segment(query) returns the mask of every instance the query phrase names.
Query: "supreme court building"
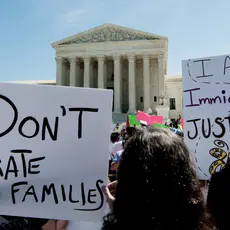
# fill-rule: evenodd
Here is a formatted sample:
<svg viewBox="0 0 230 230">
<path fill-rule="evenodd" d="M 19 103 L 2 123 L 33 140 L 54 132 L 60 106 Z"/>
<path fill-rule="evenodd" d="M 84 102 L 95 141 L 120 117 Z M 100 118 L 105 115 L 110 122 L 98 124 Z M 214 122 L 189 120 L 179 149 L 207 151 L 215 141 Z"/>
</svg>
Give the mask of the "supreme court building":
<svg viewBox="0 0 230 230">
<path fill-rule="evenodd" d="M 94 88 L 102 88 L 114 90 L 114 102 L 113 109 L 115 114 L 135 113 L 138 109 L 150 113 L 156 114 L 158 110 L 159 102 L 160 97 L 167 94 L 166 80 L 167 68 L 168 42 L 168 38 L 163 36 L 140 31 L 112 24 L 105 24 L 100 26 L 56 42 L 52 43 L 52 47 L 56 50 L 56 62 L 57 68 L 56 85 L 72 86 Z"/>
</svg>

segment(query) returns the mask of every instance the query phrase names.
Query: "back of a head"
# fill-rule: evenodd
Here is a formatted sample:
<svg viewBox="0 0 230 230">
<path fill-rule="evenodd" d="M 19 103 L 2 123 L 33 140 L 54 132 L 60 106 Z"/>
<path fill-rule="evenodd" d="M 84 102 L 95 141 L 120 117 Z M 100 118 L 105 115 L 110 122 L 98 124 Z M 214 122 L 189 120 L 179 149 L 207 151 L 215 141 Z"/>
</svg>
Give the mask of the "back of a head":
<svg viewBox="0 0 230 230">
<path fill-rule="evenodd" d="M 126 227 L 131 228 L 137 226 L 146 230 L 150 229 L 159 230 L 164 230 L 168 229 L 175 230 L 185 230 L 205 229 L 200 224 L 204 214 L 204 205 L 202 192 L 201 192 L 195 170 L 190 159 L 189 151 L 181 138 L 170 131 L 163 129 L 157 129 L 148 127 L 146 130 L 137 130 L 127 142 L 123 153 L 118 172 L 118 182 L 116 194 L 116 199 L 114 205 L 114 217 L 119 228 Z M 111 228 L 103 228 L 106 229 L 113 229 Z"/>
<path fill-rule="evenodd" d="M 119 135 L 119 133 L 117 132 L 112 132 L 110 136 L 110 141 L 113 143 L 117 141 L 118 141 Z"/>
<path fill-rule="evenodd" d="M 130 126 L 126 128 L 126 131 L 128 136 L 132 136 L 137 129 L 135 128 L 137 127 L 134 127 Z"/>
</svg>

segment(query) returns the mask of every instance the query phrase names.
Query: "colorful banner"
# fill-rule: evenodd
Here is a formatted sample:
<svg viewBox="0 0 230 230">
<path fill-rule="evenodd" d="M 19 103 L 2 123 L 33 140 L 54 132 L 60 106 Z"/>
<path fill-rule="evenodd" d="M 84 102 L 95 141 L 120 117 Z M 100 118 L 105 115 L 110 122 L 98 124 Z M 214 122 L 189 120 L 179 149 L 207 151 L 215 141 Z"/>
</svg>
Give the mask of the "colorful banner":
<svg viewBox="0 0 230 230">
<path fill-rule="evenodd" d="M 137 116 L 136 117 L 137 121 L 142 121 L 140 120 L 145 121 L 146 121 L 148 124 L 151 116 L 141 111 L 138 111 Z"/>
<path fill-rule="evenodd" d="M 137 116 L 135 115 L 128 115 L 129 126 L 135 126 L 133 125 L 138 126 L 140 126 L 140 122 L 137 120 Z"/>
<path fill-rule="evenodd" d="M 163 116 L 150 116 L 149 124 L 151 125 L 156 124 L 162 124 L 163 122 Z"/>
<path fill-rule="evenodd" d="M 156 123 L 152 125 L 154 126 L 152 127 L 159 128 L 163 128 L 168 129 L 168 126 L 161 124 Z"/>
<path fill-rule="evenodd" d="M 138 111 L 136 118 L 137 121 L 146 121 L 148 125 L 152 125 L 156 123 L 161 124 L 163 123 L 163 116 L 151 116 L 146 113 L 142 112 L 143 111 Z"/>
</svg>

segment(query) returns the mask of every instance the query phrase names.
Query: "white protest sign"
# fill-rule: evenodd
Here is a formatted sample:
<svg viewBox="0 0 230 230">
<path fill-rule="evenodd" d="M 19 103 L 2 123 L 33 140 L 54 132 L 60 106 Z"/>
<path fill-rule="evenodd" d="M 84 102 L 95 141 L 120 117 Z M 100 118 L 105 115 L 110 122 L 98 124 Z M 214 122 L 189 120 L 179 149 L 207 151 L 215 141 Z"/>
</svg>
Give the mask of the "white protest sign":
<svg viewBox="0 0 230 230">
<path fill-rule="evenodd" d="M 111 129 L 112 109 L 112 91 L 69 87 L 47 86 L 29 85 L 0 83 L 0 144 L 1 148 L 0 163 L 0 214 L 11 215 L 80 221 L 100 221 L 104 213 L 103 207 L 105 203 L 101 186 L 107 183 L 109 138 Z"/>
<path fill-rule="evenodd" d="M 185 141 L 194 157 L 200 179 L 209 179 L 212 174 L 224 167 L 229 157 L 230 135 L 230 64 L 230 56 L 226 55 L 190 60 L 186 60 L 182 62 L 183 88 L 183 102 L 184 130 Z"/>
</svg>

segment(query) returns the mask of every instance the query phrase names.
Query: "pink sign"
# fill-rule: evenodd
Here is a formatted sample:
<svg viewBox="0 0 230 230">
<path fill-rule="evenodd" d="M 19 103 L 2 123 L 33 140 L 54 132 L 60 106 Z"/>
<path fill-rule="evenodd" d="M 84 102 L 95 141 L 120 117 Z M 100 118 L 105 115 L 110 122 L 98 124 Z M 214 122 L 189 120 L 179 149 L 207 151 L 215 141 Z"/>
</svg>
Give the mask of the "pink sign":
<svg viewBox="0 0 230 230">
<path fill-rule="evenodd" d="M 138 120 L 136 121 L 142 121 L 140 120 L 145 121 L 148 123 L 151 116 L 141 111 L 138 111 L 136 119 Z"/>
<path fill-rule="evenodd" d="M 157 124 L 162 124 L 163 122 L 163 116 L 151 116 L 149 123 L 150 125 Z"/>
<path fill-rule="evenodd" d="M 138 111 L 136 119 L 139 121 L 146 121 L 148 125 L 152 125 L 157 123 L 158 124 L 162 124 L 163 122 L 163 116 L 151 116 L 141 111 Z"/>
</svg>

